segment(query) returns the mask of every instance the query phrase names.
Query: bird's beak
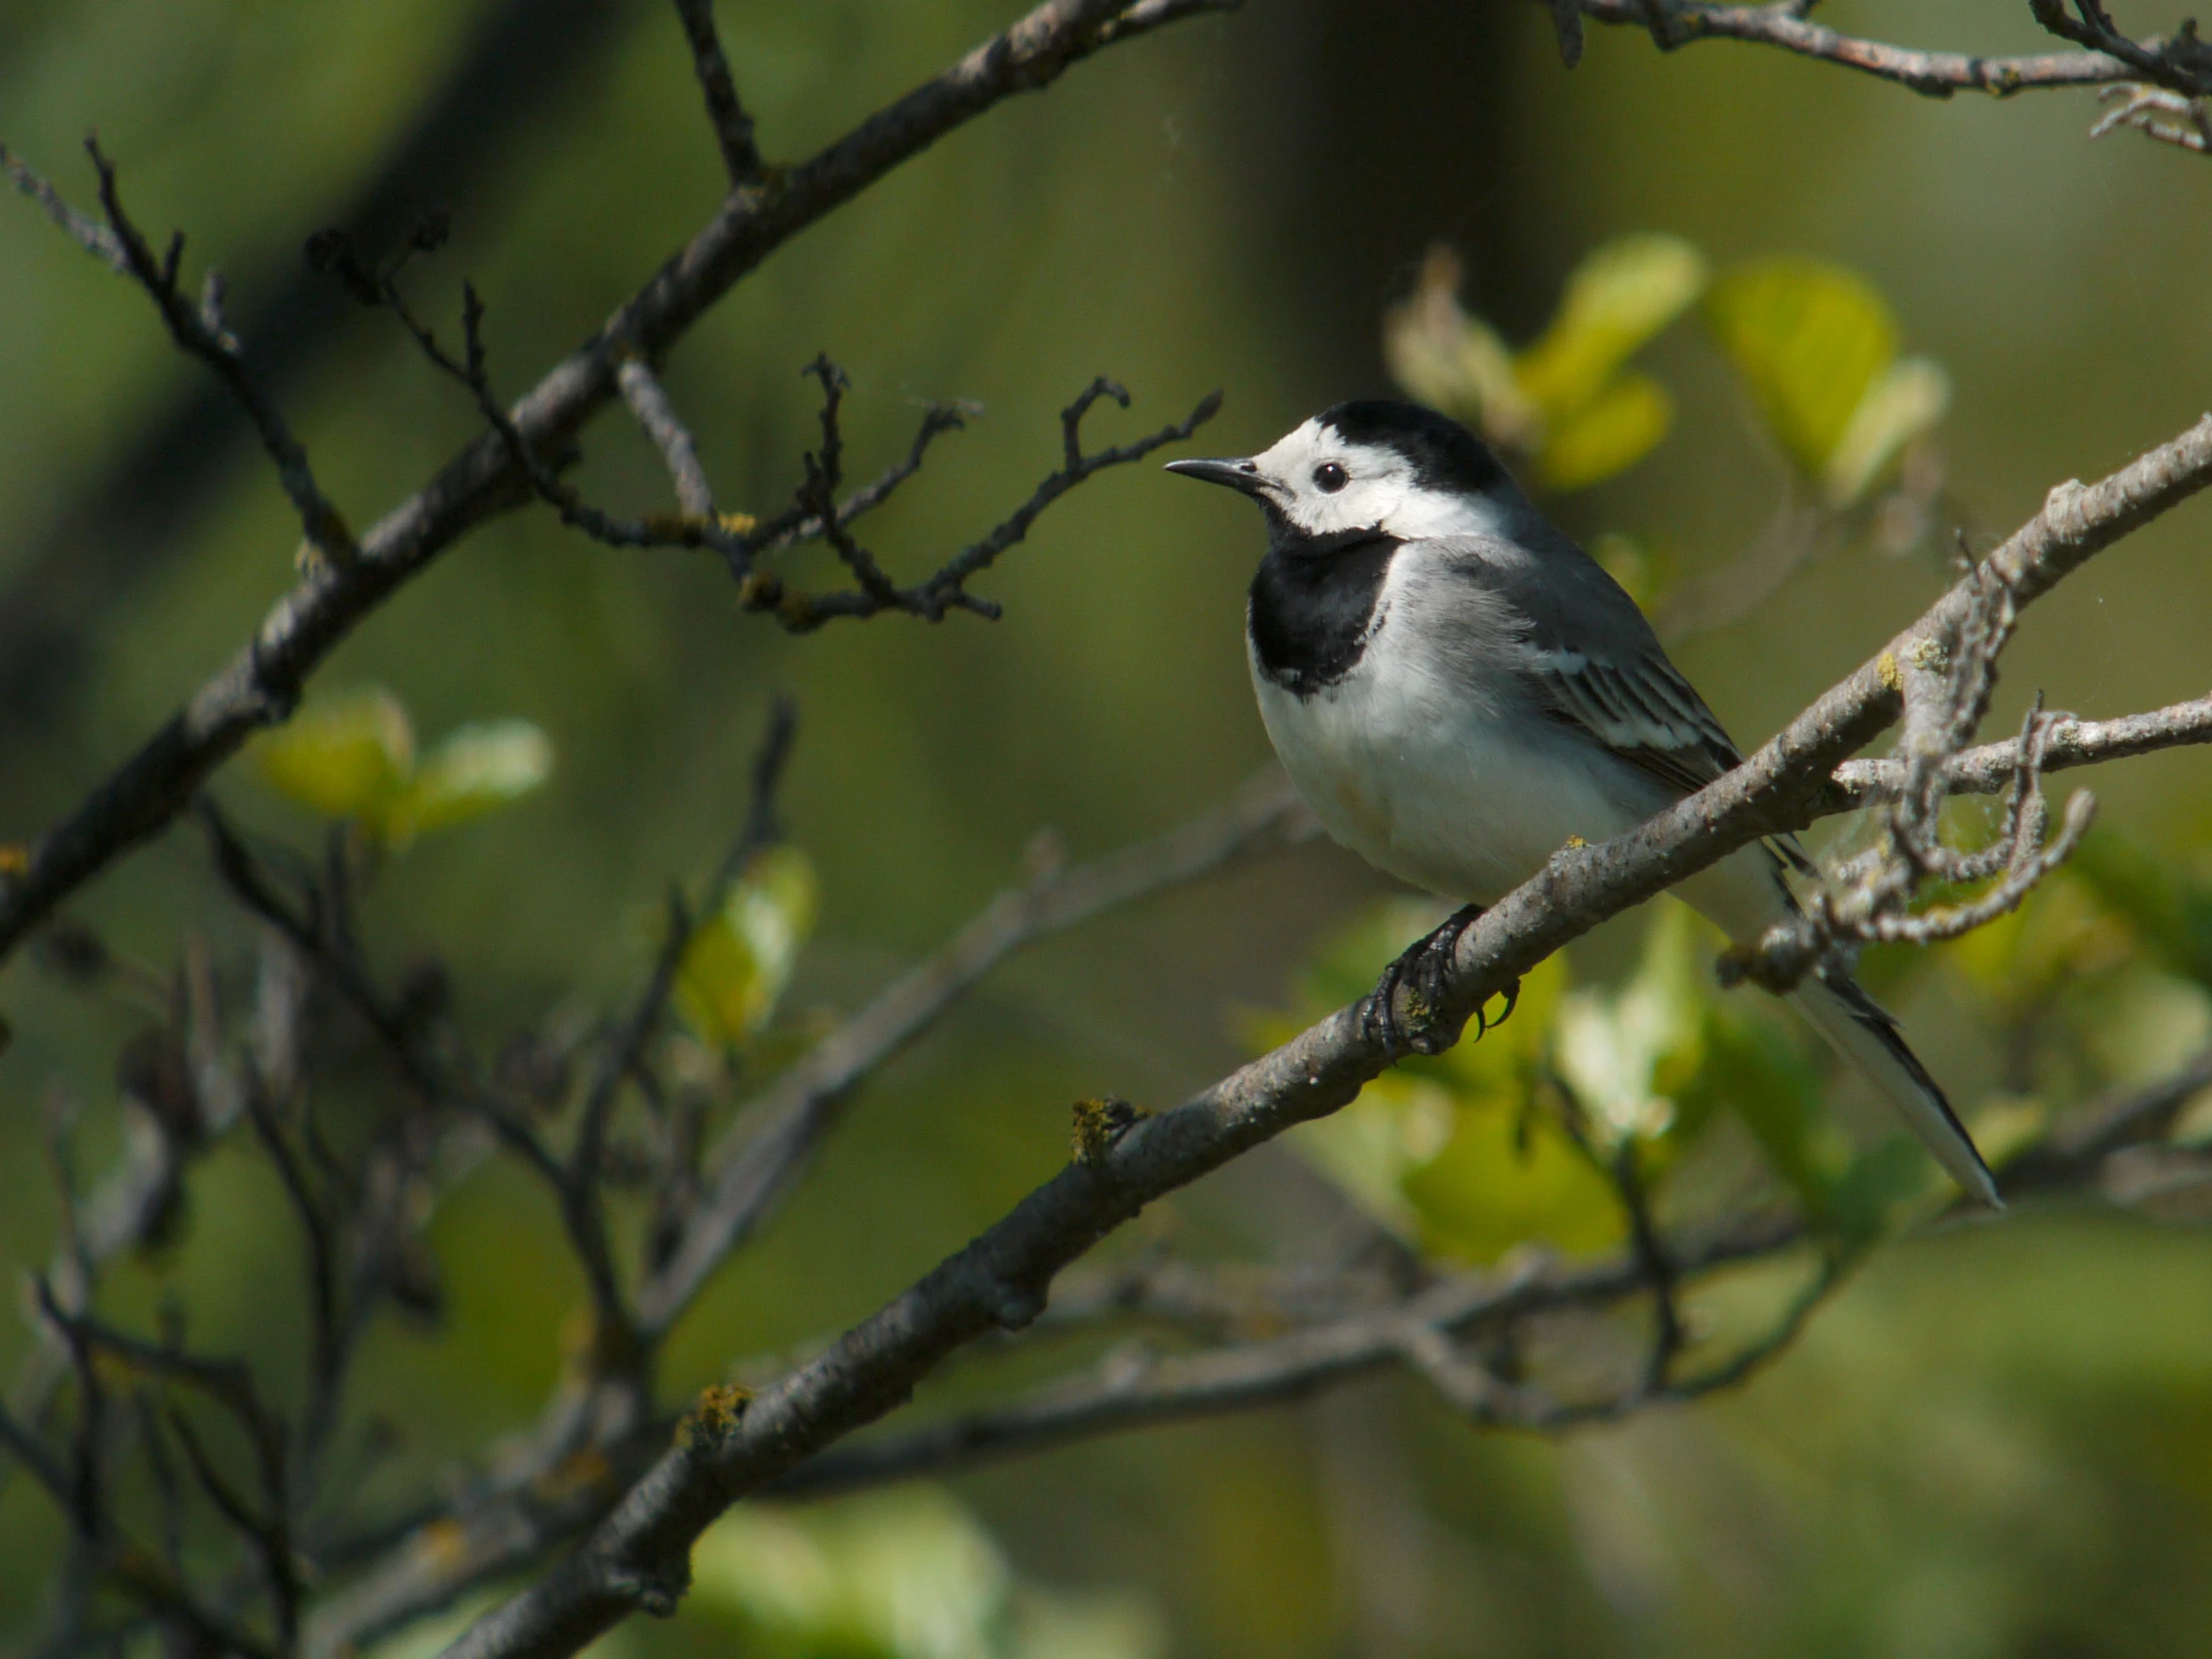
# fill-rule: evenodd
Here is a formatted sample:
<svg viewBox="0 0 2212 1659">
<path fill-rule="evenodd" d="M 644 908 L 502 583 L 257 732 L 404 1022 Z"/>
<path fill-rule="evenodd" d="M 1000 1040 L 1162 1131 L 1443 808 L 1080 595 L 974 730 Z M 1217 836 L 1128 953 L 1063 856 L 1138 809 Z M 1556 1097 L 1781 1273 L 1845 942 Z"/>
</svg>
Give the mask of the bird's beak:
<svg viewBox="0 0 2212 1659">
<path fill-rule="evenodd" d="M 1250 458 L 1229 459 L 1184 459 L 1166 463 L 1167 471 L 1226 486 L 1256 497 L 1262 497 L 1273 488 L 1273 481 L 1261 472 L 1256 461 Z"/>
</svg>

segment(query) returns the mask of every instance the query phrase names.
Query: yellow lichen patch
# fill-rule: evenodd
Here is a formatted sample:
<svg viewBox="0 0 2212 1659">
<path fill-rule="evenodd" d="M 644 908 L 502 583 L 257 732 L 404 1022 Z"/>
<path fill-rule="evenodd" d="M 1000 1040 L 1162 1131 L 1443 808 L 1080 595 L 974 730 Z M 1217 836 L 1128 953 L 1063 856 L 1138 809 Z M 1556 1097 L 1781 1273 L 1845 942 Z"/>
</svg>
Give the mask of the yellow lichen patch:
<svg viewBox="0 0 2212 1659">
<path fill-rule="evenodd" d="M 1117 1139 L 1145 1115 L 1120 1096 L 1108 1095 L 1078 1100 L 1073 1107 L 1072 1156 L 1077 1164 L 1093 1164 L 1102 1160 Z"/>
<path fill-rule="evenodd" d="M 448 1517 L 431 1521 L 420 1528 L 414 1535 L 414 1549 L 440 1574 L 455 1572 L 467 1562 L 469 1555 L 466 1530 L 459 1521 Z"/>
<path fill-rule="evenodd" d="M 595 1447 L 585 1447 L 563 1458 L 540 1476 L 533 1484 L 533 1492 L 543 1500 L 554 1501 L 601 1484 L 612 1475 L 612 1466 L 604 1453 Z"/>
<path fill-rule="evenodd" d="M 1571 834 L 1563 844 L 1563 849 L 1568 850 L 1580 849 L 1590 845 L 1588 841 L 1579 834 Z"/>
<path fill-rule="evenodd" d="M 1904 679 L 1901 667 L 1895 655 L 1886 649 L 1877 660 L 1877 670 L 1882 683 L 1894 694 L 1903 695 Z"/>
<path fill-rule="evenodd" d="M 678 1442 L 685 1447 L 710 1446 L 718 1443 L 735 1430 L 746 1406 L 754 1396 L 752 1390 L 733 1384 L 713 1384 L 702 1390 L 697 1405 L 679 1427 Z"/>
<path fill-rule="evenodd" d="M 1908 650 L 1907 659 L 1917 669 L 1931 673 L 1940 672 L 1947 666 L 1948 654 L 1943 642 L 1935 638 L 1923 638 L 1915 642 Z"/>
</svg>

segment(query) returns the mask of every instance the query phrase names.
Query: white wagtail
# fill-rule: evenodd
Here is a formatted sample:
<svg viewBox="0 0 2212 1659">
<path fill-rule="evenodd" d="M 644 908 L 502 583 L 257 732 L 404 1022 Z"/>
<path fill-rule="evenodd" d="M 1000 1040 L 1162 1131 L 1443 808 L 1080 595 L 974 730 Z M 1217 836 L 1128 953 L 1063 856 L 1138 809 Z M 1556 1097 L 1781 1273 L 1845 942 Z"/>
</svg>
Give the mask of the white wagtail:
<svg viewBox="0 0 2212 1659">
<path fill-rule="evenodd" d="M 1266 730 L 1298 789 L 1334 837 L 1393 876 L 1469 906 L 1398 960 L 1378 1001 L 1386 1044 L 1394 1048 L 1388 990 L 1423 955 L 1432 967 L 1474 918 L 1576 836 L 1594 842 L 1626 831 L 1740 764 L 1741 752 L 1664 651 L 1634 602 L 1599 565 L 1537 511 L 1482 442 L 1455 421 L 1419 405 L 1365 399 L 1335 405 L 1253 458 L 1173 461 L 1169 470 L 1246 492 L 1265 512 L 1270 544 L 1250 589 L 1247 637 L 1251 672 Z M 1998 1204 L 1993 1179 L 1938 1087 L 1883 1009 L 1845 972 L 1832 966 L 1803 981 L 1790 998 L 1812 1025 L 1889 1100 L 1952 1178 L 1985 1204 Z M 1737 941 L 1752 942 L 1794 908 L 1784 869 L 1816 873 L 1793 838 L 1747 847 L 1681 883 L 1678 893 Z"/>
</svg>

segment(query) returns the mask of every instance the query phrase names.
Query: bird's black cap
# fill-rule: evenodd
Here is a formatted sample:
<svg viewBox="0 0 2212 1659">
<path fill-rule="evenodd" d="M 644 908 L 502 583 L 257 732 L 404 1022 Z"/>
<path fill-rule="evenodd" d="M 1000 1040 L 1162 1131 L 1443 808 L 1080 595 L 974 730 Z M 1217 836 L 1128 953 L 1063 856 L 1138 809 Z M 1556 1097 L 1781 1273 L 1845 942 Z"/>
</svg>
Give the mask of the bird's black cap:
<svg viewBox="0 0 2212 1659">
<path fill-rule="evenodd" d="M 1385 399 L 1359 399 L 1339 403 L 1324 411 L 1318 419 L 1350 443 L 1389 447 L 1413 465 L 1417 481 L 1422 487 L 1468 494 L 1486 494 L 1510 485 L 1509 475 L 1487 446 L 1461 423 L 1437 411 L 1418 404 Z"/>
</svg>

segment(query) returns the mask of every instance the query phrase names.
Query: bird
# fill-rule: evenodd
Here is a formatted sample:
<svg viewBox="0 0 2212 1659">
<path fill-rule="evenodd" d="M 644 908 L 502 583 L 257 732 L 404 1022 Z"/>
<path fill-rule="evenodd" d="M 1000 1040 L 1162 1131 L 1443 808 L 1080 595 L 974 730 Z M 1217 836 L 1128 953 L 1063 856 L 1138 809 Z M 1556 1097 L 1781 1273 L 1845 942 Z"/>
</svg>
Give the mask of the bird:
<svg viewBox="0 0 2212 1659">
<path fill-rule="evenodd" d="M 1247 658 L 1263 724 L 1295 787 L 1332 836 L 1389 874 L 1464 907 L 1399 959 L 1373 1000 L 1394 1058 L 1390 990 L 1422 955 L 1434 967 L 1479 912 L 1538 871 L 1563 846 L 1620 835 L 1742 764 L 1742 752 L 1663 648 L 1637 604 L 1599 564 L 1534 506 L 1490 448 L 1457 420 L 1422 405 L 1377 398 L 1338 402 L 1249 458 L 1174 460 L 1167 470 L 1247 494 L 1265 514 L 1268 546 L 1248 591 Z M 1992 1175 L 1943 1093 L 1887 1013 L 1840 962 L 1827 962 L 1788 994 L 1797 1011 L 1892 1105 L 1954 1182 L 1986 1207 L 2002 1207 Z M 1740 944 L 1750 944 L 1798 908 L 1787 877 L 1819 873 L 1792 836 L 1746 846 L 1679 884 L 1677 893 Z"/>
</svg>

